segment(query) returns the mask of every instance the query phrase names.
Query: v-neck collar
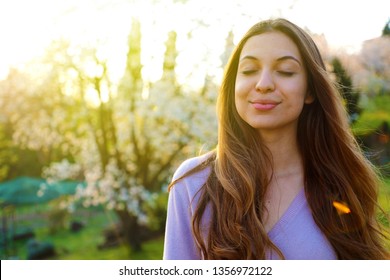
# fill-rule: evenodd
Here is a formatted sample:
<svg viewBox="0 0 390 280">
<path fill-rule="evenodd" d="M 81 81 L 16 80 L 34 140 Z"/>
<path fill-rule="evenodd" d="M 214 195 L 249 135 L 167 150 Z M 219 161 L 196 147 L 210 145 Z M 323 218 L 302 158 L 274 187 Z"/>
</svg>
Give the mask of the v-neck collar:
<svg viewBox="0 0 390 280">
<path fill-rule="evenodd" d="M 306 201 L 304 188 L 302 188 L 290 204 L 287 209 L 280 218 L 275 224 L 268 232 L 268 236 L 272 239 L 276 237 L 280 231 L 280 229 L 293 220 L 293 219 L 305 203 Z"/>
</svg>

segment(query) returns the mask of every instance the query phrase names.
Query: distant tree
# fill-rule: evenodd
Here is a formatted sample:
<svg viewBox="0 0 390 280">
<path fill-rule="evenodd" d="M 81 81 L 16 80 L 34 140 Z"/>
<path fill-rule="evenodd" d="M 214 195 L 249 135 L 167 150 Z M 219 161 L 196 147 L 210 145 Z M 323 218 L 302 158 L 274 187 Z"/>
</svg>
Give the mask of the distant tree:
<svg viewBox="0 0 390 280">
<path fill-rule="evenodd" d="M 352 79 L 348 74 L 340 61 L 337 57 L 332 60 L 333 73 L 335 74 L 338 85 L 344 99 L 347 111 L 349 115 L 350 123 L 352 123 L 356 121 L 362 111 L 358 104 L 360 95 L 357 91 L 353 89 Z"/>
<path fill-rule="evenodd" d="M 222 63 L 222 67 L 224 68 L 228 62 L 229 59 L 231 54 L 232 53 L 235 46 L 234 41 L 234 35 L 233 31 L 230 31 L 227 36 L 225 40 L 225 49 L 220 58 Z"/>
<path fill-rule="evenodd" d="M 8 177 L 9 171 L 10 173 L 11 164 L 17 160 L 16 156 L 13 152 L 12 142 L 9 136 L 10 135 L 6 133 L 6 125 L 0 122 L 0 182 Z"/>
<path fill-rule="evenodd" d="M 363 68 L 359 76 L 359 88 L 362 88 L 365 93 L 369 96 L 384 95 L 390 95 L 390 36 L 384 36 L 369 40 L 363 43 L 363 45 L 359 55 L 359 58 Z"/>
<path fill-rule="evenodd" d="M 50 126 L 50 118 L 45 117 L 40 109 L 45 106 L 45 101 L 33 94 L 33 90 L 39 82 L 30 78 L 27 74 L 15 69 L 11 69 L 8 75 L 4 80 L 0 81 L 0 180 L 7 180 L 21 175 L 37 177 L 41 175 L 42 167 L 48 164 L 52 161 L 61 158 L 58 148 L 54 145 L 48 144 L 50 136 L 46 134 L 47 130 L 47 126 Z M 33 123 L 39 120 L 46 118 L 46 124 L 37 129 Z M 42 146 L 36 145 L 44 139 L 47 140 L 45 148 L 41 149 Z M 50 86 L 46 84 L 47 90 Z M 27 129 L 28 133 L 24 133 Z"/>
<path fill-rule="evenodd" d="M 385 25 L 382 31 L 382 36 L 390 36 L 390 18 Z"/>
</svg>

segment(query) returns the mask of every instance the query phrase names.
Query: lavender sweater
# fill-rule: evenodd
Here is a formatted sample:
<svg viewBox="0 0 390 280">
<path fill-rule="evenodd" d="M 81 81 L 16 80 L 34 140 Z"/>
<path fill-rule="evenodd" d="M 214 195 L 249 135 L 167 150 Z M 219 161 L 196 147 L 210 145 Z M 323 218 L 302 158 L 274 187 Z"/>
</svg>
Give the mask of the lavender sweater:
<svg viewBox="0 0 390 280">
<path fill-rule="evenodd" d="M 336 259 L 337 257 L 331 245 L 315 223 L 311 214 L 303 189 L 302 189 L 276 224 L 268 233 L 268 235 L 272 241 L 282 252 L 286 259 L 308 260 L 313 259 Z M 169 260 L 190 260 L 203 259 L 193 235 L 191 227 L 192 216 L 195 210 L 199 197 L 197 193 L 208 177 L 210 169 L 206 169 L 202 171 L 185 178 L 177 183 L 171 190 L 169 195 L 164 250 L 164 254 L 163 258 Z M 173 176 L 173 180 L 177 179 L 185 173 L 206 159 L 207 155 L 189 159 L 182 163 Z M 210 208 L 207 208 L 202 219 L 202 228 L 204 228 L 204 236 L 207 236 L 207 230 L 211 215 Z M 279 259 L 278 255 L 274 252 L 270 251 L 267 256 L 267 259 Z"/>
</svg>

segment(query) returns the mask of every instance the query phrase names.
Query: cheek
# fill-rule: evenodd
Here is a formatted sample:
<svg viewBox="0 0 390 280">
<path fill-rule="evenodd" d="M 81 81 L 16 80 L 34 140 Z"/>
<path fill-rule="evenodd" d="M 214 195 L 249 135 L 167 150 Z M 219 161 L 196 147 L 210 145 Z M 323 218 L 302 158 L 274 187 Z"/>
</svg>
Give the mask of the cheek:
<svg viewBox="0 0 390 280">
<path fill-rule="evenodd" d="M 242 83 L 240 81 L 236 80 L 235 85 L 235 97 L 238 97 L 236 96 L 241 95 L 242 91 Z"/>
<path fill-rule="evenodd" d="M 235 105 L 238 111 L 239 111 L 241 106 L 242 106 L 242 100 L 245 99 L 246 94 L 244 93 L 246 92 L 244 86 L 242 82 L 238 81 L 236 81 L 235 86 L 235 91 L 234 95 L 235 101 Z"/>
<path fill-rule="evenodd" d="M 295 99 L 295 102 L 304 104 L 305 103 L 307 98 L 309 101 L 307 90 L 307 86 L 305 80 L 295 80 L 297 81 L 292 81 L 289 83 L 284 84 L 284 88 L 283 92 L 287 93 L 290 97 Z"/>
<path fill-rule="evenodd" d="M 242 107 L 242 99 L 238 93 L 237 95 L 237 91 L 234 97 L 235 107 L 238 113 L 241 115 Z"/>
<path fill-rule="evenodd" d="M 235 107 L 238 114 L 241 118 L 245 118 L 245 112 L 247 111 L 246 104 L 247 104 L 246 97 L 247 95 L 243 93 L 243 91 L 236 88 L 235 94 L 234 97 Z"/>
<path fill-rule="evenodd" d="M 250 85 L 246 82 L 240 81 L 236 81 L 235 88 L 235 96 L 236 102 L 240 100 L 246 99 L 250 91 Z"/>
</svg>

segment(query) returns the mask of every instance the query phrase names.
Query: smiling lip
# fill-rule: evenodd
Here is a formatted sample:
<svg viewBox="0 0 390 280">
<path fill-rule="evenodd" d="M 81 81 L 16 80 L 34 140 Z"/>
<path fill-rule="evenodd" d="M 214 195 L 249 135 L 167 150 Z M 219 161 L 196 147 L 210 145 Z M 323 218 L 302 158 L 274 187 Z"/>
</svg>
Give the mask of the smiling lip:
<svg viewBox="0 0 390 280">
<path fill-rule="evenodd" d="M 257 110 L 265 111 L 270 110 L 271 110 L 276 107 L 279 103 L 279 102 L 265 100 L 263 101 L 252 101 L 248 102 L 251 103 L 253 107 Z"/>
</svg>

